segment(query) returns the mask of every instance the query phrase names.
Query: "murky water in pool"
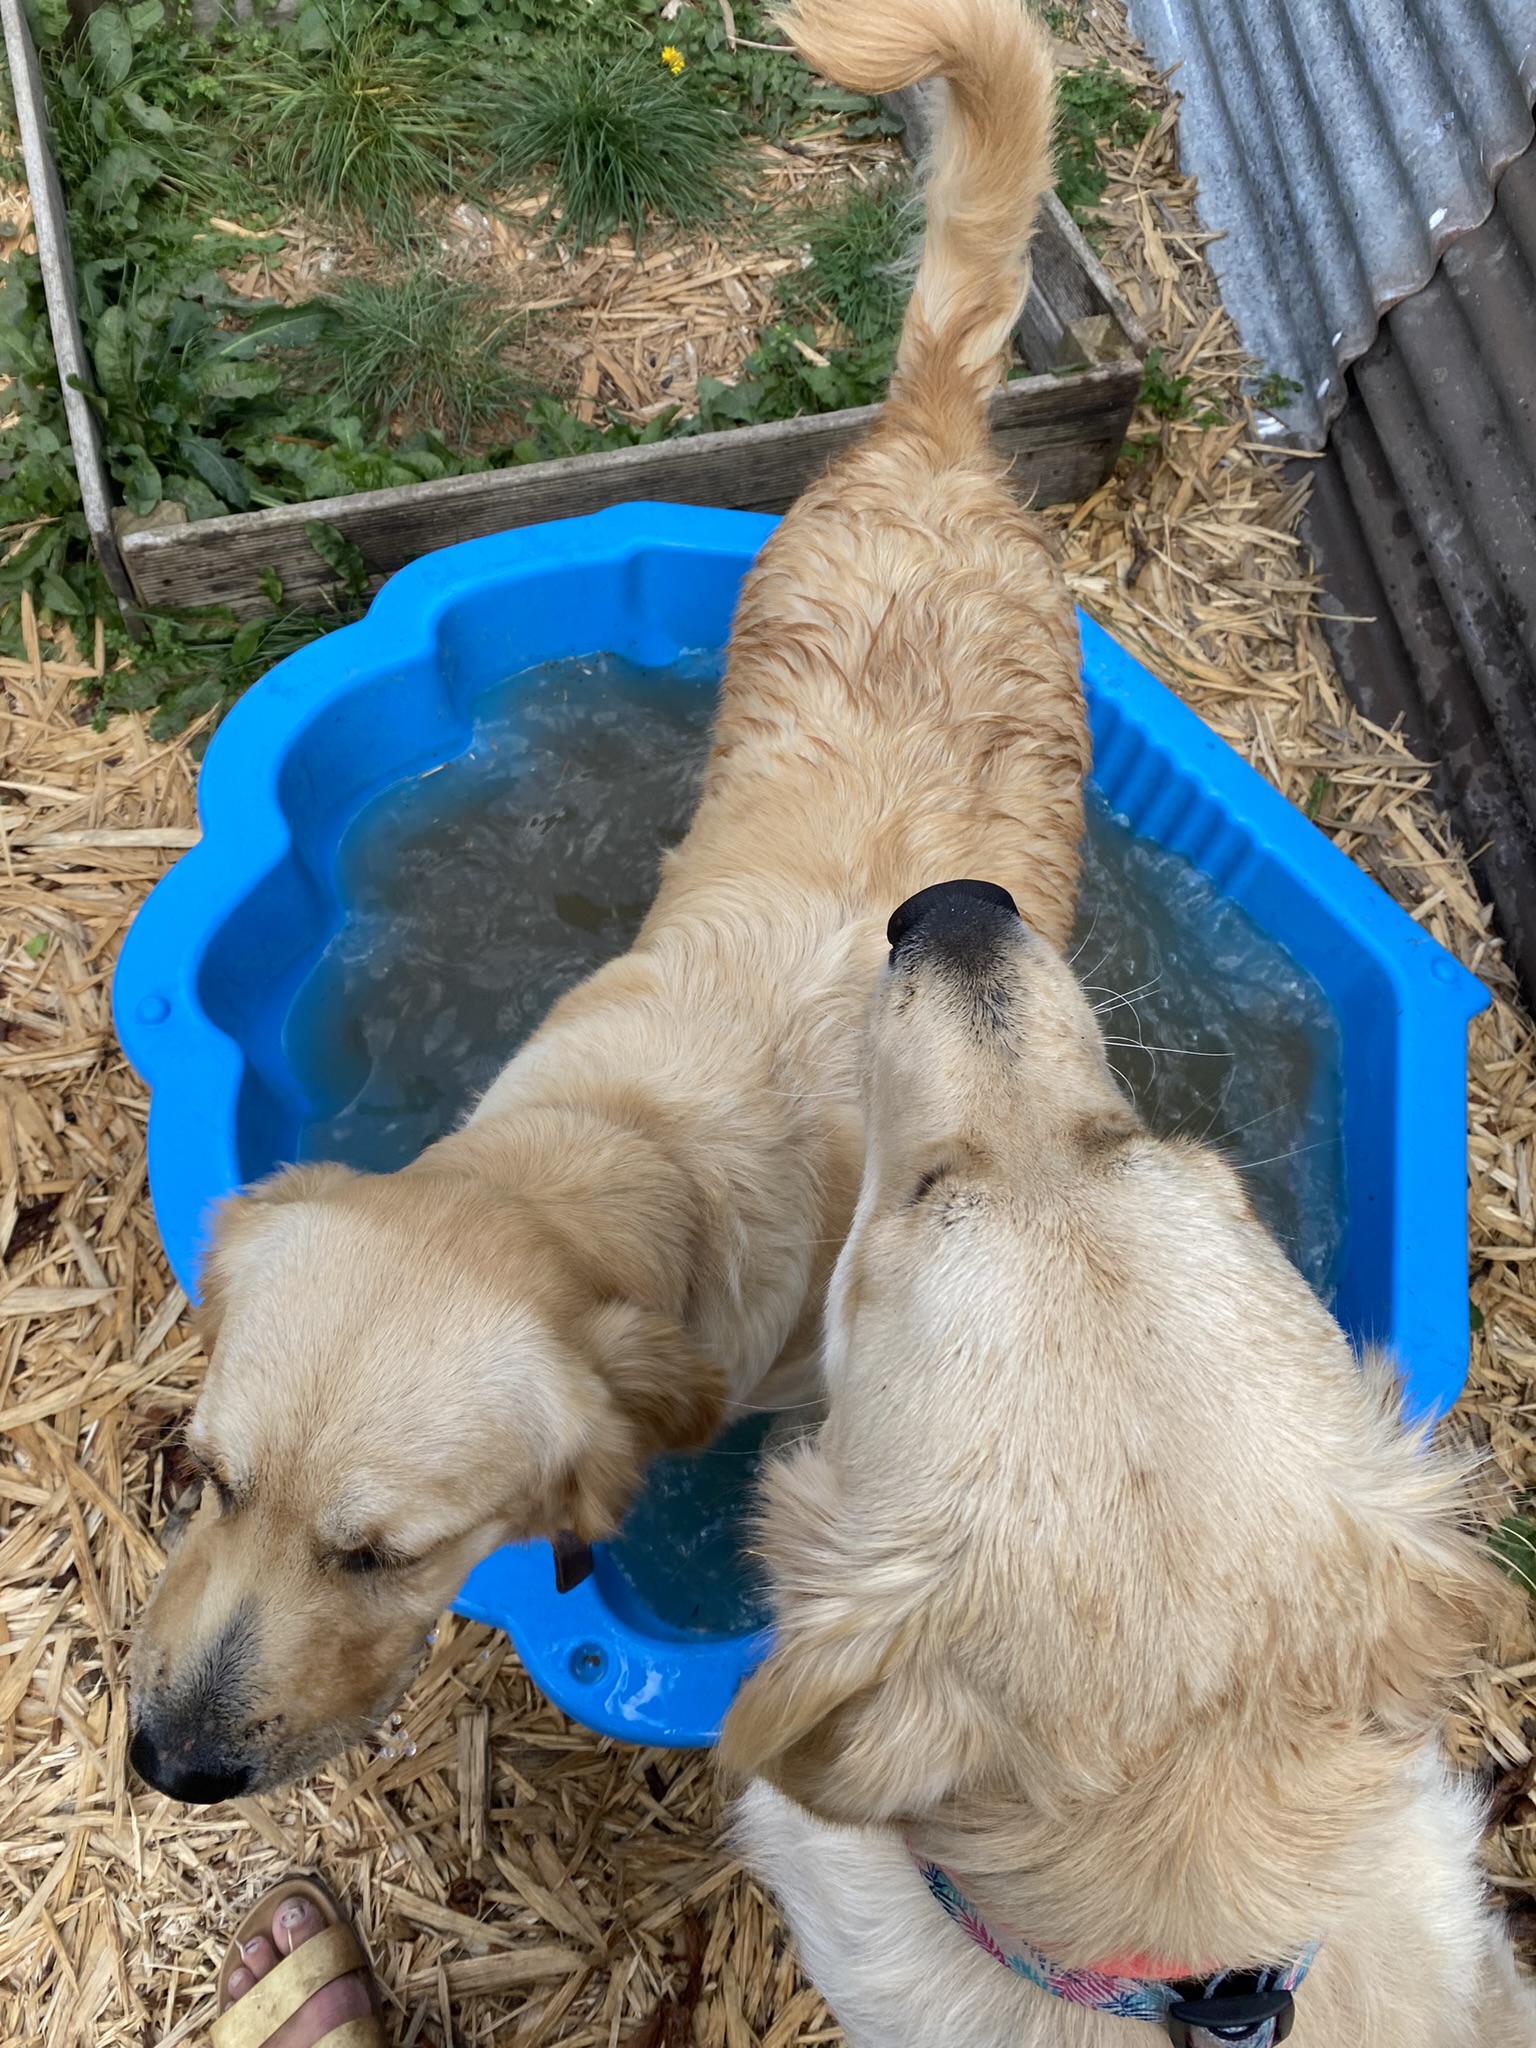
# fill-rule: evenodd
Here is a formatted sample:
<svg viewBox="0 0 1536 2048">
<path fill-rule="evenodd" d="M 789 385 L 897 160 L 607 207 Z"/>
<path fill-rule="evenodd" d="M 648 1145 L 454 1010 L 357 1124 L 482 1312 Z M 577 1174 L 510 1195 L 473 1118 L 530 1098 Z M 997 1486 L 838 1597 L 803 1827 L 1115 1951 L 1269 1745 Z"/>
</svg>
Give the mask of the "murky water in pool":
<svg viewBox="0 0 1536 2048">
<path fill-rule="evenodd" d="M 384 1171 L 400 1167 L 454 1126 L 561 994 L 632 942 L 653 895 L 660 853 L 684 836 L 694 807 L 720 665 L 712 655 L 667 672 L 640 671 L 614 659 L 564 662 L 511 681 L 479 702 L 471 747 L 453 762 L 385 791 L 358 816 L 341 841 L 338 876 L 348 915 L 290 1012 L 286 1036 L 295 1071 L 318 1112 L 302 1134 L 301 1154 Z"/>
<path fill-rule="evenodd" d="M 301 1136 L 300 1156 L 393 1170 L 452 1127 L 561 993 L 631 942 L 654 890 L 658 856 L 685 833 L 705 752 L 719 658 L 710 655 L 660 673 L 606 658 L 560 663 L 512 680 L 480 701 L 470 750 L 442 768 L 386 791 L 361 813 L 342 841 L 339 868 L 348 917 L 294 1003 L 286 1034 L 290 1060 L 315 1109 Z M 1099 1006 L 1114 1063 L 1151 1127 L 1216 1141 L 1243 1170 L 1257 1207 L 1310 1282 L 1327 1297 L 1343 1230 L 1338 1033 L 1319 988 L 1196 871 L 1133 833 L 1092 798 L 1074 965 Z M 763 1599 L 739 1552 L 742 1523 L 765 1423 L 742 1424 L 700 1457 L 658 1460 L 611 1554 L 635 1592 L 672 1626 L 721 1633 L 761 1622 Z"/>
<path fill-rule="evenodd" d="M 1345 1226 L 1341 1132 L 1342 1053 L 1335 1019 L 1317 983 L 1193 866 L 1134 833 L 1090 790 L 1080 905 L 1073 941 L 1073 965 L 1096 1005 L 1112 1064 L 1150 1127 L 1162 1135 L 1185 1134 L 1214 1144 L 1240 1169 L 1258 1212 L 1316 1291 L 1329 1301 Z"/>
</svg>

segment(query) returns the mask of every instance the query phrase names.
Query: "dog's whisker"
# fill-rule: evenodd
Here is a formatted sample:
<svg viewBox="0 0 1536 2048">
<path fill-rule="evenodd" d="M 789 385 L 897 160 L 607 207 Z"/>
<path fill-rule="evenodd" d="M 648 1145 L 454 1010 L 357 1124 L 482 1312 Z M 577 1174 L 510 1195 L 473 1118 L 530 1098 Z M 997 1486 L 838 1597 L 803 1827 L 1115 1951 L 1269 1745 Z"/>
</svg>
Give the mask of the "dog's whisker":
<svg viewBox="0 0 1536 2048">
<path fill-rule="evenodd" d="M 1098 1017 L 1118 1007 L 1124 1007 L 1130 1009 L 1133 1015 L 1137 1015 L 1135 994 L 1123 995 L 1111 992 L 1105 1001 L 1093 1005 L 1093 1014 Z"/>
<path fill-rule="evenodd" d="M 767 1407 L 756 1407 L 744 1409 L 738 1419 L 743 1420 L 753 1416 L 778 1416 L 792 1413 L 817 1410 L 824 1406 L 824 1398 L 814 1397 L 798 1402 L 787 1402 Z"/>
<path fill-rule="evenodd" d="M 1067 965 L 1072 966 L 1091 942 L 1097 930 L 1100 913 L 1096 909 L 1087 931 L 1068 957 Z"/>
<path fill-rule="evenodd" d="M 1104 1043 L 1109 1046 L 1134 1049 L 1152 1053 L 1159 1053 L 1183 1057 L 1235 1060 L 1236 1055 L 1227 1049 L 1209 1051 L 1193 1048 L 1164 1046 L 1139 1039 L 1120 1038 L 1105 1036 Z"/>
<path fill-rule="evenodd" d="M 1220 1146 L 1267 1121 L 1287 1113 L 1292 1106 L 1287 1104 L 1276 1104 L 1242 1123 L 1222 1131 L 1211 1139 L 1208 1126 L 1207 1141 Z"/>
<path fill-rule="evenodd" d="M 1119 1002 L 1132 1002 L 1156 991 L 1161 985 L 1163 977 L 1159 974 L 1149 981 L 1126 991 L 1115 990 L 1108 985 L 1084 981 L 1081 985 L 1086 994 L 1104 994 Z"/>
<path fill-rule="evenodd" d="M 1334 1137 L 1294 1147 L 1286 1151 L 1255 1161 L 1232 1162 L 1235 1171 L 1242 1173 L 1253 1171 L 1265 1166 L 1298 1157 L 1318 1150 L 1333 1149 L 1340 1143 Z"/>
<path fill-rule="evenodd" d="M 1182 1131 L 1198 1110 L 1208 1107 L 1209 1113 L 1197 1140 L 1202 1143 L 1214 1142 L 1211 1135 L 1222 1121 L 1232 1092 L 1237 1083 L 1239 1069 L 1235 1064 L 1227 1073 L 1214 1103 L 1197 1103 L 1188 1113 L 1177 1128 Z M 1280 1113 L 1280 1105 L 1236 1128 L 1241 1131 Z"/>
<path fill-rule="evenodd" d="M 1087 970 L 1079 979 L 1084 986 L 1088 986 L 1093 978 L 1102 972 L 1110 959 L 1114 949 L 1112 944 L 1099 958 L 1091 969 Z"/>
</svg>

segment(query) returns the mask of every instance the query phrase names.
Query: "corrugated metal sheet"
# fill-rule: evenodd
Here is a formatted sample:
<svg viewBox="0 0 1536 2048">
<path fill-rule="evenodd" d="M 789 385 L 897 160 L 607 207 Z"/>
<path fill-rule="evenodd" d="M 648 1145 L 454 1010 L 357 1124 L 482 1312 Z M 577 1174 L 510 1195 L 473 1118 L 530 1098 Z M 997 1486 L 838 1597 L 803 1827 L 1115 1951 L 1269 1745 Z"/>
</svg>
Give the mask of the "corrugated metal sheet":
<svg viewBox="0 0 1536 2048">
<path fill-rule="evenodd" d="M 1183 97 L 1179 131 L 1181 164 L 1199 177 L 1199 208 L 1204 225 L 1225 234 L 1208 252 L 1246 348 L 1302 387 L 1285 423 L 1304 444 L 1316 448 L 1345 401 L 1343 370 L 1371 347 L 1382 312 L 1423 287 L 1454 240 L 1487 219 L 1498 174 L 1530 143 L 1536 82 L 1536 0 L 1130 0 L 1131 21 L 1158 69 L 1180 66 L 1172 85 Z"/>
<path fill-rule="evenodd" d="M 1389 312 L 1374 342 L 1344 379 L 1348 402 L 1333 429 L 1326 461 L 1305 466 L 1315 477 L 1306 533 L 1328 586 L 1329 637 L 1345 683 L 1367 714 L 1388 725 L 1400 717 L 1410 746 L 1439 765 L 1443 797 L 1456 815 L 1531 1003 L 1536 1008 L 1536 416 L 1536 148 L 1506 170 L 1489 220 L 1451 246 L 1430 284 Z"/>
</svg>

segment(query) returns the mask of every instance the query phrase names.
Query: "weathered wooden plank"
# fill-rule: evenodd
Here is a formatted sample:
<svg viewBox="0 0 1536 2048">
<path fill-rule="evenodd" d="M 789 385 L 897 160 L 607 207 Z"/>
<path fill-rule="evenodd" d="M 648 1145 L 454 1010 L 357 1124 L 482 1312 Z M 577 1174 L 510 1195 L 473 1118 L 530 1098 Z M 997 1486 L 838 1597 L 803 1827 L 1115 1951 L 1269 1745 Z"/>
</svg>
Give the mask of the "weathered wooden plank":
<svg viewBox="0 0 1536 2048">
<path fill-rule="evenodd" d="M 305 525 L 316 518 L 334 525 L 361 549 L 373 572 L 387 575 L 430 549 L 536 522 L 590 513 L 616 503 L 645 499 L 780 512 L 866 429 L 880 410 L 873 406 L 675 441 L 237 515 L 123 537 L 124 555 L 143 603 L 160 608 L 218 603 L 244 607 L 260 601 L 259 573 L 275 568 L 291 600 L 329 589 L 330 573 L 305 540 Z M 993 400 L 992 419 L 1000 444 L 1014 459 L 1020 488 L 1043 503 L 1081 497 L 1100 482 L 1118 453 L 1141 375 L 1133 361 L 1060 377 L 1032 377 L 1001 388 Z"/>
<path fill-rule="evenodd" d="M 1024 361 L 1040 373 L 1060 367 L 1065 359 L 1064 343 L 1069 324 L 1105 314 L 1114 322 L 1124 343 L 1113 352 L 1141 360 L 1147 352 L 1147 339 L 1125 297 L 1115 287 L 1072 218 L 1055 194 L 1049 192 L 1042 201 L 1032 258 L 1032 286 L 1016 330 Z"/>
<path fill-rule="evenodd" d="M 112 529 L 112 491 L 103 459 L 96 415 L 86 394 L 94 380 L 79 321 L 75 278 L 64 200 L 47 138 L 46 100 L 36 53 L 21 0 L 0 0 L 0 11 L 46 303 L 73 456 L 88 531 L 110 588 L 130 612 L 135 596 Z"/>
</svg>

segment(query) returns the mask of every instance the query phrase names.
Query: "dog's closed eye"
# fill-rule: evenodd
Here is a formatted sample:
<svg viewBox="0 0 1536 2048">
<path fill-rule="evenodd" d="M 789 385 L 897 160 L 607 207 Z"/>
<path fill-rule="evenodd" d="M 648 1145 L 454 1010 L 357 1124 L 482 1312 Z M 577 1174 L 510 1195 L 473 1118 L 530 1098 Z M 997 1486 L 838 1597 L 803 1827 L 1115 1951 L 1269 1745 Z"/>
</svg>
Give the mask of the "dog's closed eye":
<svg viewBox="0 0 1536 2048">
<path fill-rule="evenodd" d="M 922 1203 L 932 1190 L 948 1177 L 952 1169 L 943 1164 L 929 1169 L 921 1175 L 914 1189 L 908 1198 L 908 1207 L 915 1207 Z"/>
<path fill-rule="evenodd" d="M 188 1444 L 187 1459 L 200 1491 L 204 1487 L 211 1488 L 215 1495 L 221 1515 L 232 1515 L 238 1511 L 240 1500 L 235 1490 L 217 1467 L 206 1457 Z"/>
<path fill-rule="evenodd" d="M 376 1544 L 364 1544 L 351 1549 L 333 1552 L 327 1561 L 346 1574 L 362 1576 L 403 1570 L 420 1561 Z"/>
</svg>

